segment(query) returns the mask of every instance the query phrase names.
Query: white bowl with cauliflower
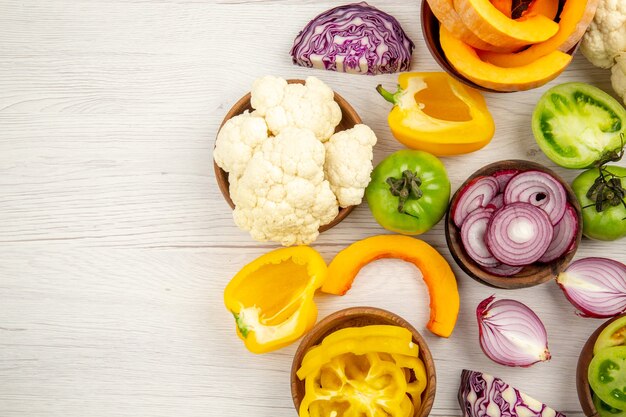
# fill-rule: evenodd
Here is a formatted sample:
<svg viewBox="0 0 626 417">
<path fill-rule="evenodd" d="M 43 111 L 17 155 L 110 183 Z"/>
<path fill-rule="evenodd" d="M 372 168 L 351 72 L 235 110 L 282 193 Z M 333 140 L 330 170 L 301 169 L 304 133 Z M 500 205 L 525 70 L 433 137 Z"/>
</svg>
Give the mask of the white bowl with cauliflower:
<svg viewBox="0 0 626 417">
<path fill-rule="evenodd" d="M 240 99 L 226 115 L 218 133 L 213 154 L 216 179 L 223 195 L 233 210 L 234 223 L 241 229 L 249 232 L 252 238 L 260 242 L 271 241 L 287 246 L 313 243 L 320 233 L 339 223 L 361 202 L 372 171 L 373 147 L 377 140 L 373 131 L 362 123 L 356 111 L 340 96 L 316 77 L 308 77 L 306 81 L 267 76 L 255 80 L 250 93 Z"/>
</svg>

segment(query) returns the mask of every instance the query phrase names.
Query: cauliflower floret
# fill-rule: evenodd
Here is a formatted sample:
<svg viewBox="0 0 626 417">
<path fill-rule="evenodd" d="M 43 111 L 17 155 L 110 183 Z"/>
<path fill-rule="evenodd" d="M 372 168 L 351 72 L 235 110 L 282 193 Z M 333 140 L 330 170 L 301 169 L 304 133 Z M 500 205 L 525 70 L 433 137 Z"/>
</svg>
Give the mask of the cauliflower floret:
<svg viewBox="0 0 626 417">
<path fill-rule="evenodd" d="M 334 100 L 334 94 L 331 88 L 315 77 L 307 77 L 305 85 L 299 84 L 287 84 L 285 80 L 277 77 L 266 76 L 255 81 L 251 93 L 251 105 L 260 115 L 265 117 L 268 127 L 275 136 L 288 127 L 297 127 L 311 130 L 319 141 L 325 142 L 333 133 L 335 128 L 341 120 L 342 116 L 340 108 Z"/>
<path fill-rule="evenodd" d="M 360 204 L 364 195 L 364 191 L 370 181 L 370 176 L 372 169 L 373 147 L 377 141 L 376 135 L 367 125 L 357 124 L 351 129 L 336 133 L 324 144 L 326 149 L 326 160 L 324 166 L 325 175 L 329 182 L 332 190 L 335 194 L 341 207 Z"/>
<path fill-rule="evenodd" d="M 319 227 L 331 222 L 339 212 L 337 200 L 324 176 L 323 168 L 325 156 L 324 147 L 309 130 L 291 127 L 283 130 L 280 134 L 265 141 L 249 162 L 245 171 L 231 190 L 231 196 L 236 206 L 234 213 L 235 223 L 242 229 L 250 232 L 251 236 L 258 241 L 275 241 L 287 246 L 297 244 L 309 244 L 317 238 Z"/>
<path fill-rule="evenodd" d="M 618 55 L 626 51 L 626 1 L 622 0 L 600 0 L 595 15 L 594 19 L 588 28 L 581 45 L 581 51 L 590 62 L 594 65 L 603 68 L 610 68 L 614 65 L 615 59 Z"/>
<path fill-rule="evenodd" d="M 616 62 L 612 69 L 612 76 L 611 78 L 613 90 L 622 98 L 626 105 L 626 52 L 616 57 Z"/>
<path fill-rule="evenodd" d="M 220 167 L 229 173 L 230 182 L 240 177 L 243 173 L 247 164 L 257 149 L 268 137 L 268 129 L 264 119 L 253 113 L 247 111 L 242 114 L 236 116 L 228 120 L 220 130 L 217 137 L 213 154 L 215 162 Z"/>
</svg>

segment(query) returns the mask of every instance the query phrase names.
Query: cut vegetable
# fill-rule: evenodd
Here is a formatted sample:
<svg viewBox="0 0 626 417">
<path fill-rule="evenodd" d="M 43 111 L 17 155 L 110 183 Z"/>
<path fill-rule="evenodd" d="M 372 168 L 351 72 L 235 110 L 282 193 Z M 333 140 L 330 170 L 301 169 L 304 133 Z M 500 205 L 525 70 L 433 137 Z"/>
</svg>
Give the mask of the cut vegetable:
<svg viewBox="0 0 626 417">
<path fill-rule="evenodd" d="M 558 24 L 542 15 L 532 15 L 520 20 L 514 20 L 506 16 L 499 11 L 487 0 L 454 0 L 454 8 L 467 26 L 474 34 L 487 43 L 498 46 L 521 47 L 531 44 L 544 41 L 556 34 L 558 30 Z"/>
<path fill-rule="evenodd" d="M 554 225 L 559 222 L 565 212 L 567 201 L 567 196 L 564 188 L 559 181 L 550 175 L 542 171 L 530 170 L 519 174 L 512 178 L 507 185 L 504 194 L 504 200 L 505 204 L 517 202 L 522 202 L 531 204 L 541 209 L 547 213 L 550 219 L 551 224 Z"/>
<path fill-rule="evenodd" d="M 494 301 L 495 297 L 491 296 L 480 303 L 476 311 L 479 329 L 480 344 L 484 353 L 495 362 L 504 365 L 526 367 L 538 362 L 550 360 L 551 356 L 548 347 L 545 327 L 537 315 L 525 305 L 515 300 L 506 299 Z"/>
<path fill-rule="evenodd" d="M 452 66 L 462 75 L 471 81 L 484 87 L 499 91 L 518 91 L 531 89 L 542 85 L 557 77 L 569 64 L 573 58 L 569 55 L 559 51 L 555 51 L 538 59 L 527 65 L 514 68 L 507 68 L 499 67 L 481 60 L 473 48 L 456 38 L 442 26 L 440 30 L 440 37 L 441 45 L 446 57 Z"/>
<path fill-rule="evenodd" d="M 545 252 L 549 246 L 553 236 L 553 229 L 548 216 L 544 211 L 531 204 L 519 202 L 506 205 L 501 209 L 495 212 L 489 223 L 485 240 L 490 251 L 497 260 L 508 265 L 517 266 L 528 265 L 538 260 Z"/>
<path fill-rule="evenodd" d="M 485 267 L 495 267 L 501 262 L 495 259 L 485 244 L 484 236 L 486 232 L 489 221 L 493 213 L 494 209 L 490 208 L 479 208 L 470 213 L 464 221 L 461 230 L 461 238 L 465 249 L 468 255 L 479 265 Z"/>
<path fill-rule="evenodd" d="M 611 407 L 621 410 L 626 409 L 626 346 L 617 346 L 601 350 L 594 356 L 589 365 L 588 370 L 588 374 L 589 384 L 594 393 L 604 402 Z"/>
<path fill-rule="evenodd" d="M 578 222 L 578 217 L 575 210 L 571 205 L 567 204 L 566 210 L 560 221 L 555 225 L 554 230 L 553 238 L 548 248 L 544 254 L 539 260 L 541 263 L 548 263 L 557 259 L 571 250 L 575 243 L 579 227 Z"/>
<path fill-rule="evenodd" d="M 461 227 L 466 217 L 473 211 L 481 207 L 486 207 L 498 192 L 498 181 L 493 177 L 488 176 L 475 178 L 460 191 L 455 203 L 451 210 L 451 214 L 454 222 L 458 227 Z"/>
<path fill-rule="evenodd" d="M 626 316 L 615 320 L 606 327 L 598 336 L 594 345 L 593 352 L 595 356 L 600 350 L 616 346 L 622 346 L 626 344 Z"/>
<path fill-rule="evenodd" d="M 590 257 L 577 260 L 569 265 L 557 278 L 557 282 L 563 291 L 567 299 L 580 311 L 580 315 L 584 317 L 605 318 L 614 316 L 626 311 L 626 265 L 612 259 L 595 257 Z"/>
<path fill-rule="evenodd" d="M 619 136 L 625 132 L 626 110 L 616 100 L 600 89 L 584 83 L 573 82 L 555 86 L 544 93 L 534 111 L 532 121 L 533 134 L 542 151 L 554 162 L 566 168 L 584 168 L 594 164 L 605 152 L 617 150 L 623 145 Z"/>
<path fill-rule="evenodd" d="M 499 378 L 480 372 L 467 370 L 463 370 L 461 374 L 461 383 L 458 395 L 459 403 L 464 417 L 564 417 L 566 416 L 511 386 Z"/>
<path fill-rule="evenodd" d="M 504 264 L 500 264 L 493 267 L 483 267 L 484 270 L 492 274 L 499 276 L 511 276 L 515 275 L 523 270 L 523 266 L 513 266 Z"/>
<path fill-rule="evenodd" d="M 605 403 L 594 393 L 592 397 L 593 403 L 598 413 L 598 417 L 626 417 L 626 411 L 619 410 L 612 407 Z"/>
<path fill-rule="evenodd" d="M 503 170 L 495 172 L 492 176 L 498 181 L 499 189 L 500 192 L 503 193 L 508 183 L 513 177 L 519 173 L 519 170 L 511 169 L 506 169 L 508 170 Z"/>
<path fill-rule="evenodd" d="M 394 17 L 364 2 L 335 7 L 321 14 L 308 23 L 295 39 L 291 52 L 294 63 L 303 66 L 342 72 L 372 75 L 405 71 L 409 69 L 414 44 L 406 35 L 399 23 Z"/>
</svg>

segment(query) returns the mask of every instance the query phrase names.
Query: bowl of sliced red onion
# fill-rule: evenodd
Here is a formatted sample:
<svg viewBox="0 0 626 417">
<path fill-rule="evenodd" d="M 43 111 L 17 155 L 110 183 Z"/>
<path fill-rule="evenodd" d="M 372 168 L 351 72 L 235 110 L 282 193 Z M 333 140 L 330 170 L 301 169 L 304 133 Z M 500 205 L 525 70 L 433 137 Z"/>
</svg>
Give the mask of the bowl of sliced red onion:
<svg viewBox="0 0 626 417">
<path fill-rule="evenodd" d="M 570 186 L 551 170 L 539 164 L 521 160 L 506 160 L 487 165 L 470 176 L 457 191 L 452 198 L 446 218 L 446 241 L 453 257 L 462 270 L 477 281 L 495 287 L 509 289 L 529 287 L 540 284 L 556 277 L 572 260 L 582 236 L 582 216 L 580 206 Z"/>
</svg>

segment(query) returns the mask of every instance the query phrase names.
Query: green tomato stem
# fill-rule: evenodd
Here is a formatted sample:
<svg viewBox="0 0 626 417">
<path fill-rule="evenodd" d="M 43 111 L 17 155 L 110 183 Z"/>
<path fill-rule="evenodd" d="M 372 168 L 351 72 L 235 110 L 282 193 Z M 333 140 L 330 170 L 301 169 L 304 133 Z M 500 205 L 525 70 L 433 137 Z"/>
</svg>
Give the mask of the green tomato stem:
<svg viewBox="0 0 626 417">
<path fill-rule="evenodd" d="M 412 199 L 417 200 L 423 196 L 423 191 L 419 188 L 422 183 L 421 179 L 413 172 L 409 170 L 404 170 L 400 178 L 390 177 L 386 178 L 386 182 L 389 186 L 389 190 L 393 196 L 399 197 L 398 208 L 398 212 L 411 215 L 412 216 L 418 218 L 417 216 L 406 212 L 405 207 L 406 202 Z"/>
</svg>

